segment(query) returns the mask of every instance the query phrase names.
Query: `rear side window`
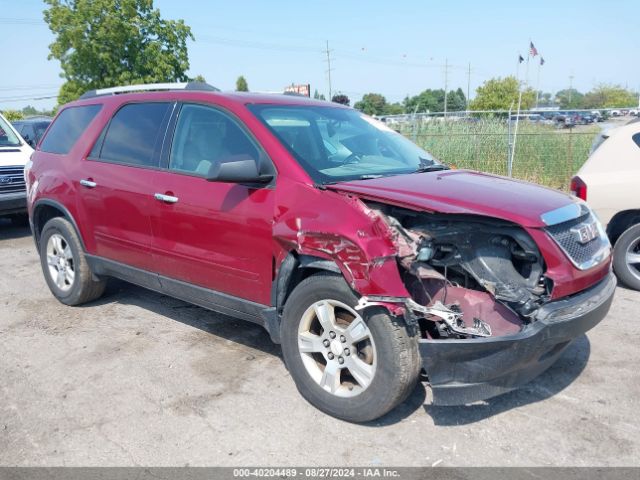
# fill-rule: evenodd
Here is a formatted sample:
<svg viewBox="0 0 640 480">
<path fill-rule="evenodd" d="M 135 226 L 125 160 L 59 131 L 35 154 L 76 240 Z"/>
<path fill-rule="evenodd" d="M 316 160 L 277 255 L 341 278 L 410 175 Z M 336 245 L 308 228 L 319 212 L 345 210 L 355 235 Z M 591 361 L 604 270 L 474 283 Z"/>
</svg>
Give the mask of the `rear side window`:
<svg viewBox="0 0 640 480">
<path fill-rule="evenodd" d="M 159 151 L 166 118 L 170 110 L 171 103 L 140 103 L 126 105 L 119 109 L 99 138 L 92 151 L 90 157 L 96 159 L 107 162 L 119 163 L 136 166 L 155 167 L 159 166 Z"/>
<path fill-rule="evenodd" d="M 90 123 L 101 109 L 101 105 L 85 105 L 87 106 L 69 107 L 62 111 L 54 122 L 45 138 L 42 142 L 40 149 L 45 152 L 60 154 L 67 154 Z"/>
<path fill-rule="evenodd" d="M 640 146 L 640 133 L 636 133 L 638 134 L 633 135 L 632 139 L 636 144 L 639 148 Z"/>
</svg>

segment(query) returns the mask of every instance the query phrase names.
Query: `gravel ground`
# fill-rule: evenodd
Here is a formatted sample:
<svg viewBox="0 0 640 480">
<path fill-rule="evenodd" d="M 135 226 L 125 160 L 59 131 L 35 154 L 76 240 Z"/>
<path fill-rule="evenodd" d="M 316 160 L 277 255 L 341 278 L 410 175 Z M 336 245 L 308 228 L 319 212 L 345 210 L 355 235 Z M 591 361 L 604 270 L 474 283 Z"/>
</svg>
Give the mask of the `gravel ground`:
<svg viewBox="0 0 640 480">
<path fill-rule="evenodd" d="M 41 466 L 321 465 L 458 466 L 632 466 L 640 464 L 640 348 L 640 293 L 619 287 L 609 316 L 586 336 L 579 337 L 553 367 L 525 388 L 477 405 L 462 407 L 431 407 L 429 390 L 420 384 L 407 402 L 380 421 L 367 425 L 354 425 L 328 417 L 307 404 L 297 392 L 281 358 L 280 352 L 262 329 L 122 282 L 112 281 L 104 298 L 87 306 L 71 308 L 58 303 L 47 290 L 29 231 L 0 223 L 0 465 Z"/>
</svg>

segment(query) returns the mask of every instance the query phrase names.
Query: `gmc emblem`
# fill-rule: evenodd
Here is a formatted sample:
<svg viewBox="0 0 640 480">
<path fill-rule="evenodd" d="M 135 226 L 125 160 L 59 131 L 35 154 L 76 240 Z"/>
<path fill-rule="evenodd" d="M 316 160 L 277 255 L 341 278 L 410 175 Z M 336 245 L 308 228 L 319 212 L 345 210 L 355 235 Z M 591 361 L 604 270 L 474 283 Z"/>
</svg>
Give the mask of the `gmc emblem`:
<svg viewBox="0 0 640 480">
<path fill-rule="evenodd" d="M 598 228 L 595 222 L 583 225 L 578 228 L 572 229 L 572 231 L 576 237 L 577 241 L 582 244 L 586 244 L 599 236 Z"/>
</svg>

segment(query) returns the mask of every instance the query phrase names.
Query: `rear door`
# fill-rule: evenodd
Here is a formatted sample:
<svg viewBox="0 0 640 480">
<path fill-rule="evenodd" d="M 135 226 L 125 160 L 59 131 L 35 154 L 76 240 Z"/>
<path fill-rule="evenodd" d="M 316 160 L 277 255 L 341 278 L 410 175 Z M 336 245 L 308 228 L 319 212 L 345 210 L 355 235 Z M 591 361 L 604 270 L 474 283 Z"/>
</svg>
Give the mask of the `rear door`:
<svg viewBox="0 0 640 480">
<path fill-rule="evenodd" d="M 149 271 L 154 271 L 151 253 L 152 234 L 149 215 L 151 208 L 156 206 L 153 198 L 155 178 L 159 171 L 160 153 L 168 121 L 175 104 L 166 102 L 128 103 L 118 109 L 99 137 L 82 167 L 80 182 L 81 201 L 88 221 L 92 226 L 87 231 L 93 232 L 97 256 Z"/>
<path fill-rule="evenodd" d="M 274 191 L 272 187 L 258 188 L 232 183 L 210 182 L 205 179 L 212 166 L 230 156 L 248 156 L 262 162 L 263 168 L 272 169 L 270 161 L 242 123 L 226 111 L 206 105 L 184 104 L 180 109 L 171 146 L 167 151 L 167 169 L 155 176 L 155 193 L 159 196 L 153 206 L 151 218 L 154 235 L 153 243 L 154 261 L 158 272 L 167 277 L 262 304 L 269 304 L 272 267 L 272 223 L 274 199 Z"/>
</svg>

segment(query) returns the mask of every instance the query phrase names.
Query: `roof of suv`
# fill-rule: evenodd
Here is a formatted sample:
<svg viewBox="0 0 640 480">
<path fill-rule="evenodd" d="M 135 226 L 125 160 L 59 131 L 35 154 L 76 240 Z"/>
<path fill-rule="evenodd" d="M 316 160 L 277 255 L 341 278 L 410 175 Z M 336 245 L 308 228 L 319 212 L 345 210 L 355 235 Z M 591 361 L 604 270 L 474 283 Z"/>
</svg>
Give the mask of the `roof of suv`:
<svg viewBox="0 0 640 480">
<path fill-rule="evenodd" d="M 124 103 L 128 101 L 153 100 L 192 100 L 203 101 L 216 99 L 243 105 L 250 104 L 304 105 L 309 106 L 319 106 L 341 108 L 350 108 L 341 104 L 325 101 L 311 99 L 307 97 L 296 95 L 262 93 L 242 92 L 224 92 L 189 90 L 165 90 L 161 91 L 123 93 L 108 95 L 100 95 L 77 100 L 71 104 L 76 105 L 103 103 Z"/>
</svg>

